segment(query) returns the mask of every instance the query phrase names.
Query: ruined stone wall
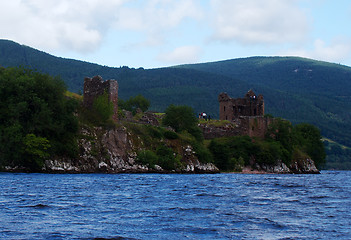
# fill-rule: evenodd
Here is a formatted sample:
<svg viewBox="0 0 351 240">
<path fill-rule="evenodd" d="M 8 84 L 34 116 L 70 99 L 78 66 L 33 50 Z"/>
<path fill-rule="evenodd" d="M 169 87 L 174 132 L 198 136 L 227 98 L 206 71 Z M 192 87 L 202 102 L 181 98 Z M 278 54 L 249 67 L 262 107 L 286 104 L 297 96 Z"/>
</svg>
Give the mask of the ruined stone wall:
<svg viewBox="0 0 351 240">
<path fill-rule="evenodd" d="M 114 121 L 118 121 L 118 84 L 116 80 L 108 80 L 107 82 L 108 88 L 107 86 L 108 91 L 109 101 L 112 102 L 113 106 L 113 112 L 114 112 L 112 117 Z"/>
<path fill-rule="evenodd" d="M 248 135 L 251 137 L 257 137 L 264 138 L 270 124 L 273 123 L 274 119 L 269 117 L 257 116 L 259 117 L 245 117 L 247 120 L 248 127 L 248 131 L 247 135 Z"/>
<path fill-rule="evenodd" d="M 233 105 L 230 97 L 225 93 L 221 93 L 218 98 L 220 108 L 219 110 L 220 116 L 220 120 L 234 120 L 233 117 Z"/>
<path fill-rule="evenodd" d="M 101 76 L 96 76 L 92 78 L 88 78 L 88 77 L 84 79 L 84 92 L 83 103 L 85 107 L 90 108 L 92 107 L 95 99 L 100 96 L 107 92 L 109 101 L 113 104 L 113 117 L 112 115 L 113 120 L 117 121 L 118 119 L 118 82 L 115 80 L 110 80 L 104 81 Z"/>
<path fill-rule="evenodd" d="M 227 123 L 220 126 L 213 125 L 210 121 L 205 123 L 201 123 L 199 126 L 202 130 L 204 138 L 207 139 L 211 139 L 225 137 L 238 136 L 245 135 L 248 131 L 245 126 L 245 124 L 242 124 L 241 119 L 237 119 L 234 121 L 227 122 Z"/>
<path fill-rule="evenodd" d="M 209 139 L 225 137 L 238 136 L 242 136 L 247 135 L 251 137 L 255 137 L 264 138 L 270 124 L 273 123 L 274 119 L 269 117 L 258 116 L 254 117 L 246 116 L 242 116 L 231 121 L 226 124 L 219 126 L 211 125 L 210 122 L 204 124 L 200 124 L 200 128 L 202 129 L 203 133 L 205 139 Z"/>
<path fill-rule="evenodd" d="M 264 116 L 264 101 L 262 95 L 256 96 L 254 92 L 251 90 L 247 92 L 244 98 L 237 98 L 235 99 L 230 97 L 225 93 L 221 93 L 218 98 L 219 104 L 220 120 L 228 120 L 232 121 L 241 116 Z"/>
</svg>

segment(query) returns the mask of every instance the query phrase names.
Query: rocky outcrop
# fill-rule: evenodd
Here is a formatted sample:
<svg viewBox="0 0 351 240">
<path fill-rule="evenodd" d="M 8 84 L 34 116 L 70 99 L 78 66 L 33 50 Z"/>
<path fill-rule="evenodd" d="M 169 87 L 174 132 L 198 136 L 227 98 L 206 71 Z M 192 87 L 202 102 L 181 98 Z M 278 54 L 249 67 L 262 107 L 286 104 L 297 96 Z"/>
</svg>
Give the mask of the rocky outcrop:
<svg viewBox="0 0 351 240">
<path fill-rule="evenodd" d="M 242 173 L 251 173 L 260 174 L 264 173 L 277 174 L 318 174 L 320 173 L 316 166 L 315 167 L 314 161 L 308 158 L 306 159 L 301 159 L 297 161 L 294 161 L 288 166 L 280 160 L 278 160 L 277 164 L 273 165 L 261 164 L 252 164 L 251 166 L 247 166 L 243 168 Z"/>
<path fill-rule="evenodd" d="M 156 147 L 161 144 L 173 149 L 174 155 L 181 158 L 181 166 L 173 170 L 165 170 L 161 166 L 155 165 L 151 166 L 138 163 L 137 158 L 137 152 L 142 150 L 151 149 L 144 146 L 148 140 L 142 139 L 144 133 L 133 132 L 132 129 L 139 125 L 139 130 L 143 129 L 142 126 L 158 126 L 162 118 L 152 113 L 144 113 L 137 121 L 130 112 L 124 111 L 125 120 L 121 121 L 113 128 L 109 129 L 105 129 L 101 127 L 82 127 L 80 130 L 78 143 L 79 147 L 79 156 L 75 158 L 56 158 L 45 161 L 44 172 L 81 173 L 189 173 L 218 173 L 219 169 L 213 163 L 204 163 L 200 162 L 193 147 L 180 141 L 163 138 L 158 140 Z M 302 155 L 288 166 L 279 159 L 275 165 L 261 164 L 255 162 L 254 155 L 250 161 L 250 166 L 238 166 L 237 170 L 242 169 L 241 173 L 250 173 L 299 174 L 319 173 L 314 163 L 314 161 Z M 247 135 L 249 129 L 257 129 L 255 118 L 252 118 L 255 125 L 246 128 L 247 124 L 242 123 L 251 118 L 239 118 L 235 121 L 208 122 L 199 125 L 202 129 L 206 139 L 242 135 Z M 19 171 L 11 169 L 7 171 Z M 167 131 L 172 131 L 172 129 L 167 129 Z"/>
<path fill-rule="evenodd" d="M 305 159 L 299 160 L 292 161 L 294 162 L 290 165 L 290 169 L 292 173 L 305 173 L 307 174 L 320 173 L 316 166 L 313 160 L 309 158 Z"/>
<path fill-rule="evenodd" d="M 88 127 L 80 129 L 79 150 L 79 156 L 73 159 L 67 158 L 52 159 L 45 162 L 44 172 L 51 172 L 78 173 L 142 173 L 156 172 L 161 173 L 173 172 L 184 173 L 215 173 L 219 172 L 218 168 L 211 163 L 200 163 L 195 155 L 195 153 L 190 145 L 182 147 L 180 154 L 182 154 L 182 167 L 172 171 L 167 171 L 158 166 L 150 167 L 137 163 L 136 159 L 138 150 L 140 150 L 132 140 L 139 136 L 132 136 L 132 133 L 128 131 L 126 127 L 122 126 L 113 129 L 106 130 L 100 127 Z"/>
<path fill-rule="evenodd" d="M 170 173 L 215 173 L 219 172 L 218 168 L 212 163 L 201 163 L 196 156 L 196 153 L 191 145 L 175 146 L 171 141 L 167 143 L 167 139 L 162 140 L 165 144 L 174 149 L 181 157 L 182 167 L 168 172 L 158 165 L 151 167 L 139 164 L 136 160 L 138 151 L 143 149 L 140 144 L 135 142 L 141 137 L 134 135 L 125 126 L 121 125 L 112 129 L 106 130 L 100 127 L 81 128 L 80 132 L 79 147 L 79 156 L 73 159 L 69 158 L 59 158 L 47 160 L 44 167 L 44 172 L 81 173 Z M 289 174 L 303 174 L 320 173 L 314 164 L 314 160 L 301 158 L 294 161 L 288 166 L 278 159 L 276 165 L 259 164 L 252 160 L 250 166 L 242 167 L 242 173 L 260 173 Z"/>
<path fill-rule="evenodd" d="M 149 112 L 145 112 L 142 116 L 140 120 L 138 121 L 145 124 L 150 124 L 154 126 L 159 126 L 159 120 L 153 113 Z"/>
</svg>

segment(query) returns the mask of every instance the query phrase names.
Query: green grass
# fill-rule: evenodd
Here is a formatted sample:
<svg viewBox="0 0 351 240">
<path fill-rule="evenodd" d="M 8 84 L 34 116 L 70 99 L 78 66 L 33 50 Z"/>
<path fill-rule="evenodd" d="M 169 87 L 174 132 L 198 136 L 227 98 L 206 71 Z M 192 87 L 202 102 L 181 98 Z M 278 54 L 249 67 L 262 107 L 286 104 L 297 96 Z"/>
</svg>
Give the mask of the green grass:
<svg viewBox="0 0 351 240">
<path fill-rule="evenodd" d="M 204 119 L 200 119 L 199 123 L 205 125 L 217 127 L 221 127 L 226 126 L 229 124 L 229 125 L 236 126 L 233 123 L 228 120 L 213 120 L 207 121 Z"/>
<path fill-rule="evenodd" d="M 65 93 L 65 97 L 66 95 L 67 97 L 75 99 L 79 101 L 83 101 L 83 96 L 76 93 L 70 92 L 71 91 L 66 91 Z"/>
</svg>

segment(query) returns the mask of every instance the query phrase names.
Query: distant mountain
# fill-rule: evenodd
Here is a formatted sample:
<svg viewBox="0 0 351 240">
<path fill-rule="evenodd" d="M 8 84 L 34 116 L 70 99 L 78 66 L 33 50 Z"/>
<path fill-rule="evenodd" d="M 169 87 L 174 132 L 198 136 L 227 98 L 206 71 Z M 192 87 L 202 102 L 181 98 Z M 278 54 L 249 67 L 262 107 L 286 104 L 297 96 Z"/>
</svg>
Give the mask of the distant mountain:
<svg viewBox="0 0 351 240">
<path fill-rule="evenodd" d="M 322 131 L 323 136 L 345 145 L 351 147 L 351 68 L 346 66 L 302 58 L 290 57 L 256 57 L 198 64 L 176 66 L 167 68 L 151 69 L 134 69 L 126 67 L 112 68 L 86 62 L 56 57 L 29 47 L 5 40 L 0 40 L 0 65 L 5 67 L 12 66 L 26 66 L 56 76 L 60 76 L 66 83 L 70 91 L 78 92 L 82 90 L 84 76 L 100 75 L 105 79 L 113 78 L 119 81 L 119 96 L 124 99 L 134 95 L 141 94 L 150 99 L 153 110 L 162 111 L 170 104 L 184 104 L 192 106 L 196 112 L 204 111 L 216 118 L 219 114 L 217 97 L 220 92 L 226 92 L 232 97 L 242 97 L 251 88 L 258 94 L 264 94 L 266 112 L 278 117 L 282 117 L 288 119 L 294 123 L 307 122 L 318 126 Z"/>
</svg>

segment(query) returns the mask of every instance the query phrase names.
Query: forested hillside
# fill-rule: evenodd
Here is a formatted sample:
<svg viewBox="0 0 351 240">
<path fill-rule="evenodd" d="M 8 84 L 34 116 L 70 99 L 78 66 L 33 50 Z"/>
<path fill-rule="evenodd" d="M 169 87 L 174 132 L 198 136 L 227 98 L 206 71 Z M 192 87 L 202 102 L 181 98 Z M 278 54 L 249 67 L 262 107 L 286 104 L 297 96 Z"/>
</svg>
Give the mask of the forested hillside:
<svg viewBox="0 0 351 240">
<path fill-rule="evenodd" d="M 0 40 L 0 65 L 5 67 L 10 66 L 19 66 L 30 67 L 51 75 L 60 76 L 65 82 L 70 90 L 76 92 L 82 91 L 84 77 L 89 76 L 100 75 L 105 79 L 113 78 L 119 81 L 119 95 L 123 100 L 141 93 L 151 101 L 151 110 L 162 111 L 170 104 L 188 105 L 193 107 L 196 112 L 206 112 L 215 118 L 219 115 L 217 97 L 220 92 L 226 92 L 232 97 L 242 97 L 251 88 L 258 94 L 263 94 L 265 99 L 266 112 L 278 117 L 283 117 L 295 123 L 306 122 L 316 125 L 321 129 L 322 135 L 347 147 L 351 147 L 351 71 L 350 67 L 307 59 L 292 57 L 256 57 L 215 62 L 155 69 L 134 69 L 126 67 L 113 68 L 85 62 L 56 57 L 29 47 L 5 40 Z"/>
</svg>

